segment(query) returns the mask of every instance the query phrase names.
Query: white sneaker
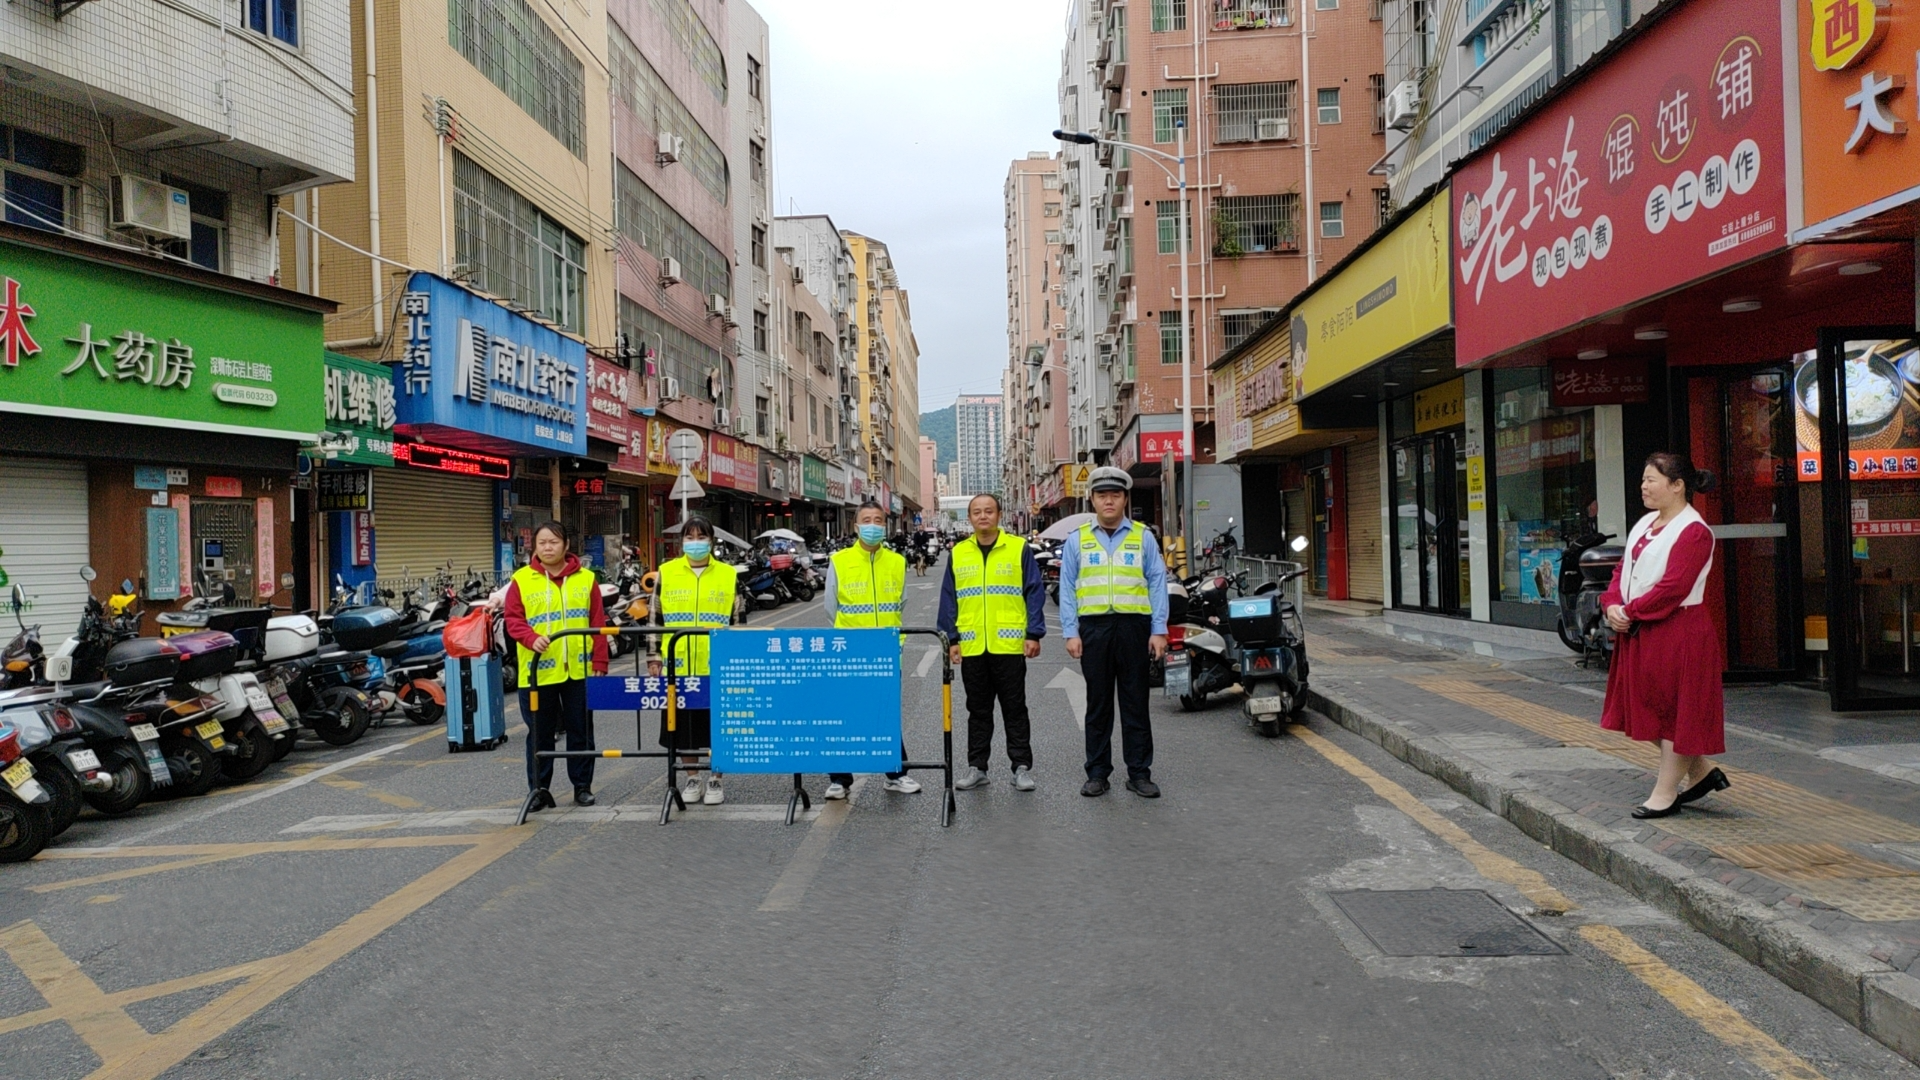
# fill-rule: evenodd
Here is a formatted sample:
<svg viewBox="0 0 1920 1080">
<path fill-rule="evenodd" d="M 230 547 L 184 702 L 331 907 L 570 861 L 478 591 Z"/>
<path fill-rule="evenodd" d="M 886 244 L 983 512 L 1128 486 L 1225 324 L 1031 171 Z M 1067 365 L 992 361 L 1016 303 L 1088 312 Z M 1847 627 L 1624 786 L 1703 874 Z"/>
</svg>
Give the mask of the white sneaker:
<svg viewBox="0 0 1920 1080">
<path fill-rule="evenodd" d="M 1025 766 L 1021 766 L 1014 769 L 1012 782 L 1015 789 L 1024 792 L 1035 791 L 1036 785 L 1031 773 L 1031 769 Z"/>
<path fill-rule="evenodd" d="M 987 786 L 990 782 L 986 772 L 969 765 L 960 770 L 954 781 L 954 788 L 960 790 L 970 790 Z"/>
<path fill-rule="evenodd" d="M 710 806 L 723 805 L 725 798 L 720 774 L 712 773 L 706 783 L 703 804 Z"/>
<path fill-rule="evenodd" d="M 836 782 L 828 785 L 823 794 L 823 799 L 829 801 L 845 800 L 848 796 L 848 789 L 843 785 Z"/>
<path fill-rule="evenodd" d="M 701 772 L 688 775 L 682 790 L 682 798 L 687 806 L 696 805 L 701 803 L 707 788 L 706 773 Z"/>
<path fill-rule="evenodd" d="M 887 791 L 910 794 L 922 792 L 922 785 L 910 776 L 904 776 L 897 778 L 883 778 L 883 789 Z"/>
</svg>

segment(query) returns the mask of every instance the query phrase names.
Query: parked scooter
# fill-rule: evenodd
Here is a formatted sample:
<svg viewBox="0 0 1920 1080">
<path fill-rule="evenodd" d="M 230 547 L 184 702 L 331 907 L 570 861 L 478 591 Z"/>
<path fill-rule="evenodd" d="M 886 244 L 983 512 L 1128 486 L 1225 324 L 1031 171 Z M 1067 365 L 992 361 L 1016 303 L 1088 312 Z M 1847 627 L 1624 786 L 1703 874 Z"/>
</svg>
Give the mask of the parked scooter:
<svg viewBox="0 0 1920 1080">
<path fill-rule="evenodd" d="M 1598 662 L 1603 669 L 1610 661 L 1613 648 L 1613 631 L 1606 624 L 1600 601 L 1624 555 L 1623 546 L 1606 543 L 1615 537 L 1590 526 L 1569 540 L 1561 559 L 1558 580 L 1559 610 L 1556 629 L 1561 640 L 1569 649 L 1582 654 L 1582 665 Z"/>
<path fill-rule="evenodd" d="M 1221 574 L 1187 578 L 1183 583 L 1187 593 L 1180 649 L 1168 661 L 1165 677 L 1165 692 L 1179 696 L 1183 709 L 1190 711 L 1201 709 L 1210 695 L 1226 690 L 1240 681 L 1237 651 L 1230 637 L 1229 603 L 1233 595 L 1245 593 L 1246 573 L 1231 577 Z"/>
<path fill-rule="evenodd" d="M 1238 684 L 1248 694 L 1242 710 L 1261 735 L 1277 736 L 1286 717 L 1297 716 L 1305 706 L 1309 681 L 1304 629 L 1295 605 L 1280 594 L 1281 587 L 1308 572 L 1303 567 L 1257 587 L 1251 596 L 1245 595 L 1246 573 L 1188 579 L 1178 603 L 1170 587 L 1170 620 L 1180 618 L 1178 633 L 1170 633 L 1170 652 L 1164 675 L 1165 692 L 1179 696 L 1183 708 L 1192 711 L 1203 707 L 1208 696 Z M 1290 546 L 1295 553 L 1306 549 L 1305 537 L 1297 537 Z"/>
<path fill-rule="evenodd" d="M 0 863 L 21 862 L 32 858 L 43 850 L 51 838 L 48 814 L 49 794 L 34 778 L 34 767 L 21 751 L 18 730 L 9 723 L 0 720 Z"/>
</svg>

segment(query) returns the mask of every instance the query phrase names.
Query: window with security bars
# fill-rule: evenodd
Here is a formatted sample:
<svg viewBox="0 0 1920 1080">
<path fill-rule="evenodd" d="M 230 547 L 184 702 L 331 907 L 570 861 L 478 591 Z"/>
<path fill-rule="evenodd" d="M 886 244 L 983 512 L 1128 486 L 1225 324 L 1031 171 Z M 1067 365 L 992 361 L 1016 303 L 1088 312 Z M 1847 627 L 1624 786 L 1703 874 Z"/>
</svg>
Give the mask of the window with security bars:
<svg viewBox="0 0 1920 1080">
<path fill-rule="evenodd" d="M 635 349 L 644 347 L 654 351 L 653 359 L 657 375 L 674 378 L 683 394 L 706 393 L 708 372 L 718 371 L 721 380 L 722 400 L 726 399 L 731 365 L 724 363 L 720 350 L 676 326 L 624 295 L 618 297 L 620 330 Z"/>
<path fill-rule="evenodd" d="M 525 198 L 465 156 L 456 152 L 454 178 L 456 259 L 470 270 L 472 283 L 482 291 L 508 299 L 573 332 L 583 332 L 586 298 L 585 243 Z"/>
<path fill-rule="evenodd" d="M 729 261 L 687 221 L 621 162 L 616 170 L 615 208 L 617 232 L 659 259 L 674 258 L 681 264 L 683 280 L 692 285 L 703 295 L 731 295 L 731 273 Z"/>
<path fill-rule="evenodd" d="M 584 151 L 585 76 L 583 64 L 525 0 L 448 0 L 449 43 L 578 158 Z"/>
<path fill-rule="evenodd" d="M 1157 248 L 1159 254 L 1180 254 L 1179 236 L 1182 203 L 1178 200 L 1170 199 L 1156 202 Z M 1188 229 L 1188 250 L 1192 245 L 1192 228 L 1189 214 Z"/>
<path fill-rule="evenodd" d="M 1297 193 L 1281 193 L 1272 195 L 1219 197 L 1214 202 L 1214 255 L 1223 257 L 1270 252 L 1290 252 L 1299 250 L 1299 223 L 1300 199 Z"/>
<path fill-rule="evenodd" d="M 1163 365 L 1178 365 L 1181 361 L 1182 341 L 1180 312 L 1175 310 L 1159 312 L 1159 320 L 1161 343 L 1160 358 Z"/>
<path fill-rule="evenodd" d="M 1109 138 L 1117 142 L 1127 142 L 1130 138 L 1130 112 L 1121 111 L 1112 114 Z M 1111 167 L 1115 170 L 1125 170 L 1130 168 L 1130 151 L 1122 147 L 1115 147 Z M 1124 7 L 1116 10 L 1125 11 Z"/>
<path fill-rule="evenodd" d="M 1187 0 L 1152 0 L 1152 30 L 1156 32 L 1187 30 Z"/>
<path fill-rule="evenodd" d="M 650 0 L 655 15 L 666 28 L 672 41 L 685 53 L 697 75 L 721 104 L 727 102 L 728 86 L 724 55 L 714 36 L 694 8 L 690 0 Z"/>
<path fill-rule="evenodd" d="M 681 163 L 710 194 L 724 206 L 729 200 L 730 176 L 724 153 L 617 23 L 609 20 L 609 73 L 614 93 L 642 123 L 654 132 L 678 135 L 685 141 Z"/>
<path fill-rule="evenodd" d="M 1115 257 L 1117 272 L 1121 274 L 1131 274 L 1134 270 L 1132 217 L 1119 217 L 1117 221 L 1116 234 L 1117 238 Z"/>
<path fill-rule="evenodd" d="M 1294 81 L 1215 86 L 1213 90 L 1214 141 L 1220 144 L 1292 138 L 1297 85 Z"/>
<path fill-rule="evenodd" d="M 1280 310 L 1275 307 L 1248 311 L 1230 311 L 1221 313 L 1222 331 L 1222 352 L 1231 350 L 1245 341 Z"/>
<path fill-rule="evenodd" d="M 1152 95 L 1154 134 L 1154 143 L 1171 143 L 1175 141 L 1175 127 L 1188 124 L 1188 97 L 1186 88 L 1154 90 Z"/>
<path fill-rule="evenodd" d="M 1369 88 L 1369 96 L 1372 106 L 1371 134 L 1382 134 L 1386 130 L 1385 119 L 1386 86 L 1384 74 L 1373 74 L 1368 76 Z"/>
<path fill-rule="evenodd" d="M 1213 26 L 1215 30 L 1244 30 L 1290 26 L 1293 22 L 1293 0 L 1214 0 Z"/>
</svg>

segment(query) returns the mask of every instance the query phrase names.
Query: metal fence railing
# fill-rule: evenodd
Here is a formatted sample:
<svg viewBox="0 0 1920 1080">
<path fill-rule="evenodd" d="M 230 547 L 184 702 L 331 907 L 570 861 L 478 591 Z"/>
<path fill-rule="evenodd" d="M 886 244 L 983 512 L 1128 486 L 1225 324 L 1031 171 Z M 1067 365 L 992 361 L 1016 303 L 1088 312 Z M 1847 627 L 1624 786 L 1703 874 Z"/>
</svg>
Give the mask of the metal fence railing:
<svg viewBox="0 0 1920 1080">
<path fill-rule="evenodd" d="M 1262 583 L 1278 580 L 1286 574 L 1304 568 L 1304 563 L 1273 557 L 1236 553 L 1227 560 L 1226 572 L 1236 575 L 1242 572 L 1247 573 L 1246 588 L 1250 593 Z M 1297 611 L 1304 611 L 1307 576 L 1303 575 L 1281 586 L 1282 590 L 1293 603 Z"/>
</svg>

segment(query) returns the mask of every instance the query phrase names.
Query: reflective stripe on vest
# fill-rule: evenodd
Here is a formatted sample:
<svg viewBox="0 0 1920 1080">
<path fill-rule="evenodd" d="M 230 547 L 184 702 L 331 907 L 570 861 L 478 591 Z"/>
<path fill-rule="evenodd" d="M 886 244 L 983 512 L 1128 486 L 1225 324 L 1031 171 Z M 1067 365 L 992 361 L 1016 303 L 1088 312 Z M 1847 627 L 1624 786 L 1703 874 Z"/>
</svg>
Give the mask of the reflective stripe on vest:
<svg viewBox="0 0 1920 1080">
<path fill-rule="evenodd" d="M 709 561 L 697 576 L 684 556 L 669 561 L 660 568 L 659 605 L 663 625 L 670 630 L 717 630 L 730 625 L 735 603 L 736 573 L 731 565 L 715 560 Z M 681 639 L 673 645 L 674 675 L 709 675 L 709 650 L 707 638 L 700 636 Z"/>
<path fill-rule="evenodd" d="M 598 583 L 593 572 L 583 567 L 558 584 L 531 563 L 516 571 L 511 579 L 518 589 L 527 622 L 539 635 L 551 638 L 562 630 L 589 629 L 592 595 Z M 517 645 L 518 686 L 545 685 L 586 678 L 591 642 L 586 636 L 567 636 L 551 642 L 546 654 L 537 654 L 523 645 Z"/>
<path fill-rule="evenodd" d="M 1106 551 L 1094 531 L 1096 525 L 1090 521 L 1077 530 L 1078 572 L 1075 592 L 1077 611 L 1082 616 L 1110 614 L 1150 614 L 1152 609 L 1145 574 L 1144 527 L 1128 521 L 1127 530 L 1113 552 Z"/>
<path fill-rule="evenodd" d="M 870 554 L 857 543 L 833 554 L 832 560 L 836 589 L 836 611 L 834 624 L 836 628 L 881 628 L 902 626 L 902 619 L 906 563 L 904 556 L 884 546 Z"/>
<path fill-rule="evenodd" d="M 957 620 L 963 657 L 985 653 L 1020 654 L 1024 651 L 1028 615 L 1024 594 L 1023 565 L 1025 540 L 1002 531 L 990 554 L 983 555 L 978 542 L 971 537 L 954 546 L 950 559 L 957 601 Z"/>
</svg>

